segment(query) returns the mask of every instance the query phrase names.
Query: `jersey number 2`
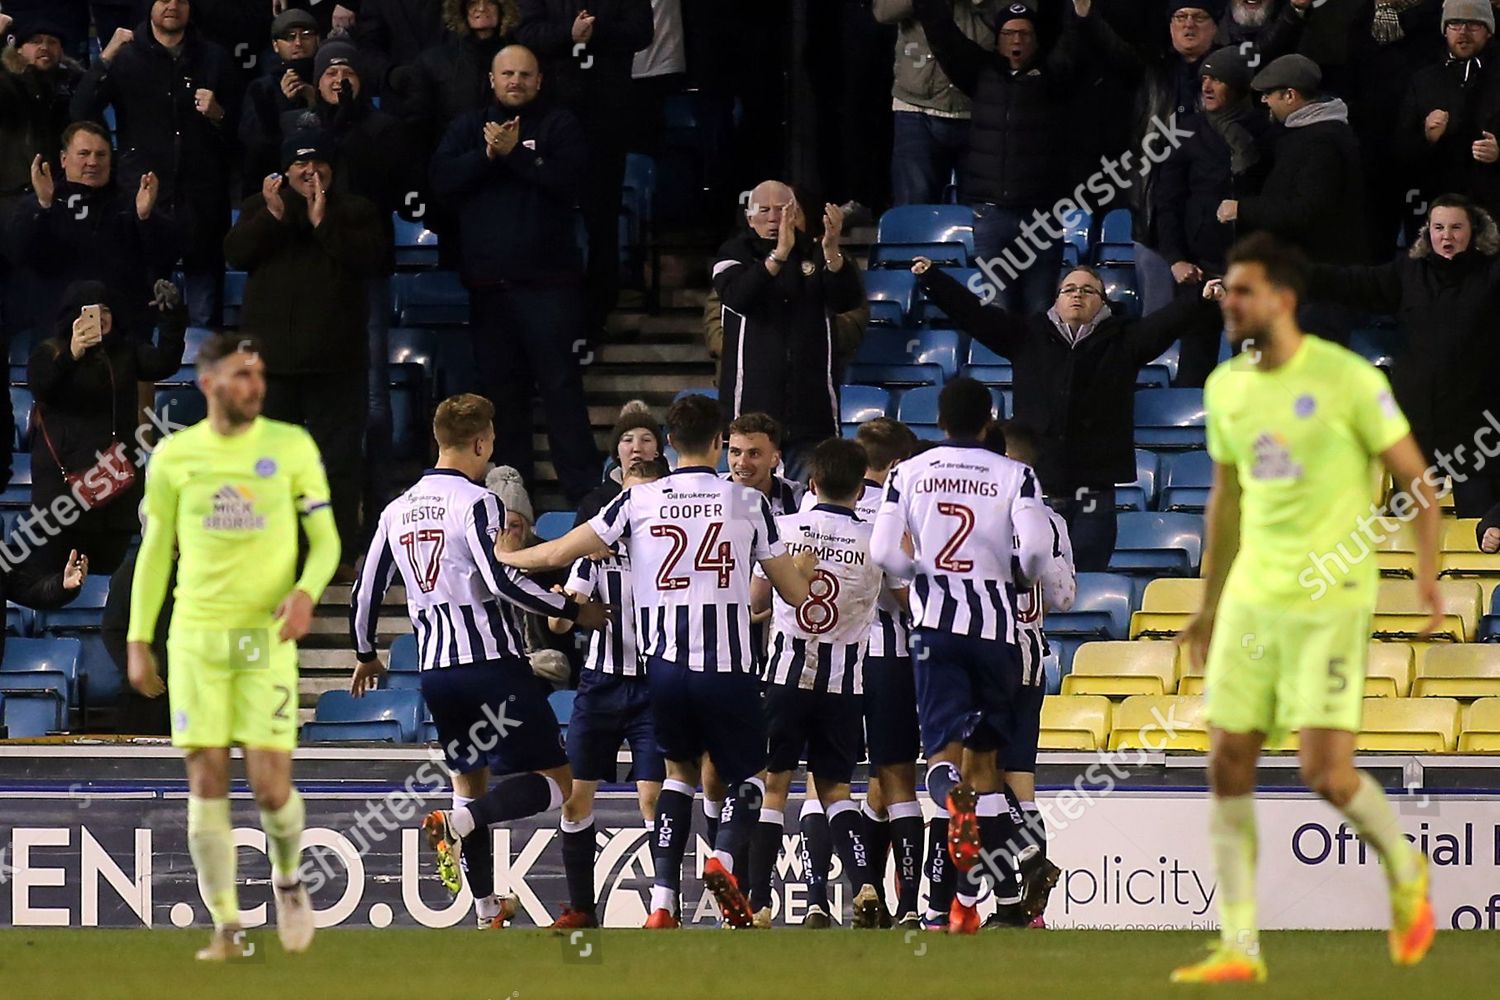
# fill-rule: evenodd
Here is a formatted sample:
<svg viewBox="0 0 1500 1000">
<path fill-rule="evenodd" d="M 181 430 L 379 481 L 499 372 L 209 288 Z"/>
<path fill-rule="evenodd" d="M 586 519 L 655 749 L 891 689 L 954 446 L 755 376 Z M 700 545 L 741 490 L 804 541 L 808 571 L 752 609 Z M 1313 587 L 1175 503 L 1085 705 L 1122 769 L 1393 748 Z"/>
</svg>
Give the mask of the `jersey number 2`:
<svg viewBox="0 0 1500 1000">
<path fill-rule="evenodd" d="M 732 547 L 728 541 L 719 542 L 722 522 L 708 522 L 703 540 L 696 553 L 693 569 L 704 572 L 717 572 L 717 587 L 727 589 L 730 585 L 732 572 L 736 565 L 732 555 Z M 652 525 L 649 532 L 653 537 L 670 539 L 672 546 L 662 564 L 657 577 L 658 590 L 665 591 L 686 589 L 691 585 L 688 577 L 671 575 L 690 544 L 687 533 L 680 525 Z"/>
<path fill-rule="evenodd" d="M 399 542 L 405 549 L 409 563 L 420 590 L 424 593 L 430 593 L 435 587 L 438 579 L 441 559 L 445 546 L 445 535 L 443 529 L 421 529 L 414 532 L 407 532 L 399 537 Z"/>
<path fill-rule="evenodd" d="M 973 560 L 957 559 L 957 554 L 974 529 L 976 520 L 973 510 L 965 505 L 951 502 L 940 502 L 935 506 L 939 514 L 958 519 L 959 525 L 953 534 L 939 552 L 934 562 L 935 568 L 944 572 L 960 574 L 973 570 Z"/>
</svg>

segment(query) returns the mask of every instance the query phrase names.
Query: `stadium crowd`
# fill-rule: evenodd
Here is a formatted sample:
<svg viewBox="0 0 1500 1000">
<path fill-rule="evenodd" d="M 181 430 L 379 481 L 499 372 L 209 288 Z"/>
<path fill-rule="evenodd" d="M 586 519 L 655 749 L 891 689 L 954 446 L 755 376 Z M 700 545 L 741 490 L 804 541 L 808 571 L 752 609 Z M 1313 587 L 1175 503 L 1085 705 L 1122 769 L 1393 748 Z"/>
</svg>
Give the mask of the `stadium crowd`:
<svg viewBox="0 0 1500 1000">
<path fill-rule="evenodd" d="M 595 444 L 581 370 L 619 298 L 620 205 L 628 152 L 657 148 L 667 98 L 693 88 L 725 97 L 737 123 L 705 141 L 707 185 L 725 216 L 740 190 L 742 217 L 709 260 L 705 337 L 718 362 L 717 405 L 734 482 L 758 490 L 776 515 L 795 515 L 821 446 L 840 435 L 839 387 L 870 320 L 861 266 L 842 248 L 885 207 L 957 202 L 971 207 L 980 280 L 962 283 L 921 253 L 908 262 L 925 300 L 1014 369 L 1014 429 L 1084 571 L 1106 569 L 1116 548 L 1113 486 L 1133 478 L 1132 408 L 1137 370 L 1180 341 L 1179 386 L 1200 386 L 1220 356 L 1220 307 L 1204 293 L 1236 239 L 1263 232 L 1301 250 L 1312 263 L 1302 326 L 1339 343 L 1372 316 L 1397 319 L 1391 383 L 1430 462 L 1449 452 L 1458 515 L 1500 521 L 1500 473 L 1463 449 L 1498 401 L 1480 364 L 1500 298 L 1500 58 L 1491 53 L 1499 0 L 820 0 L 805 6 L 805 50 L 784 45 L 793 0 L 747 4 L 708 0 L 3 0 L 0 20 L 0 335 L 27 348 L 34 506 L 50 509 L 121 445 L 138 439 L 150 386 L 183 365 L 186 329 L 235 327 L 260 339 L 267 380 L 264 415 L 306 427 L 324 458 L 343 557 L 336 579 L 351 584 L 382 509 L 399 491 L 389 364 L 397 220 L 419 221 L 438 236 L 437 258 L 467 289 L 476 383 L 494 408 L 496 491 L 516 550 L 532 547 L 533 401 L 538 399 L 561 492 L 581 525 L 603 522 L 623 484 L 659 480 L 668 442 L 650 408 L 626 407 L 602 456 Z M 128 576 L 143 476 L 111 465 L 111 484 L 35 558 L 45 580 L 18 574 L 11 595 L 55 605 L 84 568 Z M 1074 259 L 1053 219 L 1128 206 L 1139 312 L 1115 301 L 1101 272 Z M 592 857 L 592 789 L 581 782 L 558 800 L 576 855 Z M 811 158 L 789 165 L 782 111 L 794 93 L 812 98 Z M 884 424 L 865 438 L 904 459 L 921 447 Z M 533 608 L 525 646 L 571 623 Z M 846 777 L 830 782 L 828 827 L 850 812 Z M 244 272 L 243 307 L 226 323 L 227 272 Z M 574 887 L 580 927 L 593 922 L 593 886 Z M 769 862 L 755 857 L 754 911 L 762 910 Z M 17 434 L 0 426 L 6 473 Z M 736 850 L 758 849 L 749 830 L 735 829 Z M 860 500 L 861 464 L 840 501 Z M 1486 551 L 1500 546 L 1500 528 L 1480 529 Z M 825 467 L 863 463 L 831 449 Z"/>
</svg>

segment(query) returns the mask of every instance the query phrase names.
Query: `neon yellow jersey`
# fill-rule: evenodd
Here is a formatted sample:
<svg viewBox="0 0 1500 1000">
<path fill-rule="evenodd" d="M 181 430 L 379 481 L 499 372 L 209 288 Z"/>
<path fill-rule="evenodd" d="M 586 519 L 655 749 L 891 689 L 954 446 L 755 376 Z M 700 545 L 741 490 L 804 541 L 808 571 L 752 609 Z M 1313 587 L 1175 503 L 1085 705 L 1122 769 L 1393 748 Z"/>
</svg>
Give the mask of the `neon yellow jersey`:
<svg viewBox="0 0 1500 1000">
<path fill-rule="evenodd" d="M 316 603 L 336 568 L 339 552 L 329 504 L 329 488 L 319 452 L 304 428 L 260 417 L 242 434 L 226 437 L 215 432 L 206 419 L 171 436 L 154 451 L 148 464 L 146 486 L 146 530 L 135 572 L 129 640 L 150 641 L 165 590 L 173 544 L 179 553 L 173 624 L 196 628 L 265 628 L 279 602 L 296 586 L 302 586 Z M 299 520 L 306 516 L 310 550 L 301 582 L 296 577 Z"/>
<path fill-rule="evenodd" d="M 1260 372 L 1243 353 L 1223 363 L 1210 375 L 1205 388 L 1208 451 L 1215 462 L 1235 465 L 1241 490 L 1239 550 L 1226 582 L 1225 597 L 1262 605 L 1332 601 L 1339 606 L 1374 605 L 1379 570 L 1372 550 L 1382 534 L 1398 523 L 1374 521 L 1371 508 L 1377 497 L 1377 457 L 1410 432 L 1384 374 L 1353 352 L 1309 334 L 1289 361 L 1271 372 Z"/>
</svg>

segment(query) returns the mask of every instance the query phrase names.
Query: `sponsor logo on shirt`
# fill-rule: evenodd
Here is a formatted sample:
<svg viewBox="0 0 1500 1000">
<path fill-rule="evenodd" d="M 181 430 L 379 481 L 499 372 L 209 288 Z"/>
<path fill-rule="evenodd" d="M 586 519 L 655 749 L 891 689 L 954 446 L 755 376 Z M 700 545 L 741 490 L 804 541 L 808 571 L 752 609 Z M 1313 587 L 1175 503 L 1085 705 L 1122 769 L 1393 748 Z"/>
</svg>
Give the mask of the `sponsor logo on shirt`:
<svg viewBox="0 0 1500 1000">
<path fill-rule="evenodd" d="M 1256 439 L 1254 446 L 1255 459 L 1251 472 L 1252 478 L 1259 480 L 1298 479 L 1302 478 L 1302 466 L 1292 460 L 1285 441 L 1279 435 L 1264 431 Z"/>
<path fill-rule="evenodd" d="M 266 523 L 264 515 L 257 514 L 254 509 L 254 496 L 246 489 L 232 485 L 224 485 L 213 496 L 213 510 L 203 518 L 203 529 L 213 531 L 260 531 L 265 529 Z"/>
</svg>

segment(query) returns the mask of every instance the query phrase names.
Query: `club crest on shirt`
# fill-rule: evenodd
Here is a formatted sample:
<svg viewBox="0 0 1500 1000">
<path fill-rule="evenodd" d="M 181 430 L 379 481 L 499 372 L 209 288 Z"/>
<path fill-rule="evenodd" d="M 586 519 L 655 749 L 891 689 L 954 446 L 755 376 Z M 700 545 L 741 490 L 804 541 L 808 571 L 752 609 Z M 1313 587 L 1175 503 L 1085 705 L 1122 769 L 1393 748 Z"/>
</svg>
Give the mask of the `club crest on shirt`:
<svg viewBox="0 0 1500 1000">
<path fill-rule="evenodd" d="M 811 261 L 804 261 L 801 265 L 801 270 L 804 276 L 811 277 L 816 273 L 816 265 Z"/>
<path fill-rule="evenodd" d="M 212 511 L 203 518 L 203 526 L 206 531 L 259 531 L 265 529 L 266 521 L 265 516 L 256 513 L 254 507 L 254 495 L 245 487 L 227 484 L 214 493 Z"/>
<path fill-rule="evenodd" d="M 1251 477 L 1258 480 L 1297 479 L 1302 478 L 1302 466 L 1292 460 L 1288 447 L 1280 435 L 1269 432 L 1262 432 L 1256 439 L 1254 445 L 1255 460 L 1251 470 Z"/>
<path fill-rule="evenodd" d="M 278 467 L 276 462 L 273 458 L 267 457 L 263 457 L 256 462 L 254 469 L 257 475 L 262 478 L 268 478 L 275 474 Z"/>
<path fill-rule="evenodd" d="M 1313 415 L 1316 409 L 1316 399 L 1310 394 L 1302 394 L 1296 400 L 1294 406 L 1294 412 L 1300 418 L 1305 419 Z"/>
</svg>

